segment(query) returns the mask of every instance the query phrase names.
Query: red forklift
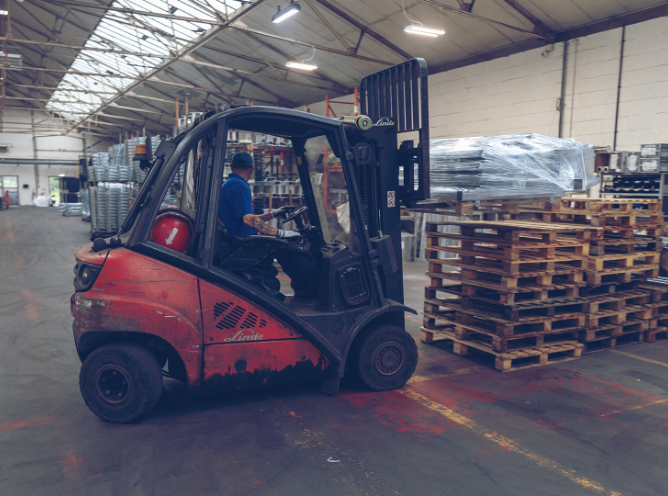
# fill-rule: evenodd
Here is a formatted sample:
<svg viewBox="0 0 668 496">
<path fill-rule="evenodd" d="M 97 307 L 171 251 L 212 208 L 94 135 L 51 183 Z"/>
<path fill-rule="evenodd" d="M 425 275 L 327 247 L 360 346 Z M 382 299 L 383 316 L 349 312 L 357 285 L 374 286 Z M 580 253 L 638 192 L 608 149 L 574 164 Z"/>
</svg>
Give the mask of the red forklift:
<svg viewBox="0 0 668 496">
<path fill-rule="evenodd" d="M 400 201 L 409 206 L 429 195 L 429 157 L 427 67 L 423 59 L 414 59 L 363 78 L 360 87 L 362 116 L 339 120 L 282 108 L 251 106 L 212 110 L 199 117 L 192 129 L 160 144 L 153 156 L 141 157 L 148 175 L 117 235 L 82 246 L 76 253 L 74 292 L 71 298 L 74 340 L 81 362 L 80 389 L 87 406 L 104 421 L 126 423 L 141 417 L 157 403 L 163 389 L 163 375 L 183 381 L 191 394 L 209 394 L 312 379 L 321 380 L 324 393 L 337 394 L 343 373 L 356 375 L 373 391 L 401 388 L 415 371 L 418 357 L 415 341 L 405 330 L 404 312 L 417 313 L 404 305 L 400 215 Z M 240 130 L 280 137 L 292 146 L 301 186 L 301 206 L 283 220 L 294 223 L 301 236 L 287 239 L 258 235 L 232 238 L 217 214 L 226 157 L 228 130 Z M 281 295 L 272 256 L 277 249 L 289 249 L 298 254 L 309 253 L 317 262 L 318 294 L 307 300 Z M 398 143 L 398 134 L 411 133 L 408 140 Z M 324 171 L 331 175 L 323 182 Z"/>
</svg>

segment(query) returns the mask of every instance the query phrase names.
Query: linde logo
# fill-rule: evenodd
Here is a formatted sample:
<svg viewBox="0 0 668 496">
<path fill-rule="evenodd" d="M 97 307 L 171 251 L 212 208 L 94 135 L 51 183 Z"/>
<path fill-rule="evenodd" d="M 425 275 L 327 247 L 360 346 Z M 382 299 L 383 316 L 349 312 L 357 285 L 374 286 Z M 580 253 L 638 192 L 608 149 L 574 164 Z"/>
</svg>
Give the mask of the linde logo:
<svg viewBox="0 0 668 496">
<path fill-rule="evenodd" d="M 389 118 L 381 118 L 373 125 L 376 126 L 391 126 L 395 125 L 395 121 L 394 121 Z"/>
<path fill-rule="evenodd" d="M 252 341 L 263 340 L 263 334 L 256 333 L 250 329 L 244 329 L 237 332 L 233 337 L 224 339 L 224 342 L 235 342 Z"/>
</svg>

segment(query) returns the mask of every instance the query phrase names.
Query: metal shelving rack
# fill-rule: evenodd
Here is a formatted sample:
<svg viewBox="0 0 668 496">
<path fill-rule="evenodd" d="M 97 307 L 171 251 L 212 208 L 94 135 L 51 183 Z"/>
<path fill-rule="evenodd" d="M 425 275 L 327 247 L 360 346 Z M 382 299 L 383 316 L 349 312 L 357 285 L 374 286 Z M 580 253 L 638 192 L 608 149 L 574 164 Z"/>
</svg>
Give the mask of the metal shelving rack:
<svg viewBox="0 0 668 496">
<path fill-rule="evenodd" d="M 662 208 L 664 215 L 668 215 L 668 186 L 666 183 L 666 177 L 668 173 L 664 172 L 656 173 L 642 173 L 638 174 L 616 173 L 607 172 L 605 173 L 600 173 L 602 180 L 604 175 L 605 176 L 621 177 L 633 179 L 646 179 L 659 177 L 659 191 L 645 192 L 646 191 L 630 192 L 624 192 L 606 191 L 602 189 L 600 192 L 601 195 L 624 198 L 625 197 L 652 198 L 660 198 L 662 201 Z"/>
</svg>

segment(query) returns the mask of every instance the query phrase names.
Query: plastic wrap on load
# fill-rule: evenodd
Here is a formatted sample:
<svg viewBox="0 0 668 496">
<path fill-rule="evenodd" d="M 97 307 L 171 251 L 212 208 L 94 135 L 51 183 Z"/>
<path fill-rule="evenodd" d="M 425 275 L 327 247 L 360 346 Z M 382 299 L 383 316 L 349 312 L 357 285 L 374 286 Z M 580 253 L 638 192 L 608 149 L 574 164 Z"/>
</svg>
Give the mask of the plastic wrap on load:
<svg viewBox="0 0 668 496">
<path fill-rule="evenodd" d="M 430 195 L 432 199 L 451 197 L 453 193 L 462 192 L 473 193 L 483 190 L 490 199 L 497 190 L 500 197 L 512 194 L 531 196 L 550 195 L 557 196 L 565 192 L 582 191 L 596 184 L 597 180 L 594 176 L 594 151 L 592 146 L 583 144 L 571 139 L 562 139 L 533 134 L 513 135 L 454 139 L 430 140 Z"/>
</svg>

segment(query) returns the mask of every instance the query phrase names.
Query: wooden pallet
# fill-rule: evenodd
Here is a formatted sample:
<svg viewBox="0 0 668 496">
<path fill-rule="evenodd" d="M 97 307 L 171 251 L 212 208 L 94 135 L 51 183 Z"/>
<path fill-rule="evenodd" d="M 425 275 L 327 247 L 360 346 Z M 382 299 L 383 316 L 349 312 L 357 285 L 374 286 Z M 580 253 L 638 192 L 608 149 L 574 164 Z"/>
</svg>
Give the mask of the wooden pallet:
<svg viewBox="0 0 668 496">
<path fill-rule="evenodd" d="M 586 276 L 587 285 L 592 286 L 597 286 L 611 282 L 624 283 L 631 282 L 635 279 L 647 279 L 659 276 L 659 264 L 639 264 L 631 268 L 617 268 L 605 269 L 598 271 L 587 271 Z"/>
<path fill-rule="evenodd" d="M 630 212 L 639 210 L 645 212 L 661 212 L 661 200 L 657 199 L 637 199 L 639 198 L 625 199 L 601 198 L 597 199 L 568 197 L 561 199 L 561 209 L 566 209 L 583 210 L 596 213 L 609 213 Z"/>
<path fill-rule="evenodd" d="M 592 240 L 589 252 L 591 256 L 599 256 L 617 253 L 628 253 L 652 251 L 660 252 L 662 247 L 662 242 L 661 238 L 638 236 L 631 238 L 606 238 L 598 240 Z"/>
<path fill-rule="evenodd" d="M 640 288 L 650 292 L 652 296 L 652 303 L 655 303 L 663 301 L 668 301 L 668 284 L 664 284 L 659 282 L 651 281 L 646 281 L 640 284 Z"/>
<path fill-rule="evenodd" d="M 590 313 L 595 313 L 606 310 L 621 311 L 628 305 L 645 305 L 650 303 L 651 295 L 645 291 L 628 291 L 626 292 L 611 293 L 595 296 L 591 296 L 587 298 Z"/>
<path fill-rule="evenodd" d="M 514 336 L 504 338 L 491 333 L 484 333 L 472 331 L 460 326 L 444 325 L 431 328 L 421 327 L 421 341 L 427 343 L 431 343 L 440 341 L 451 338 L 474 343 L 489 347 L 494 351 L 501 353 L 511 351 L 528 349 L 550 345 L 575 342 L 578 338 L 578 331 L 557 332 L 545 333 L 536 333 L 528 335 Z"/>
<path fill-rule="evenodd" d="M 644 341 L 648 343 L 654 343 L 658 339 L 668 339 L 668 327 L 658 327 L 653 329 L 646 331 L 644 337 Z"/>
<path fill-rule="evenodd" d="M 651 251 L 641 251 L 643 252 L 609 254 L 597 256 L 590 256 L 588 270 L 591 271 L 600 271 L 611 268 L 630 268 L 642 264 L 659 265 L 661 252 Z"/>
<path fill-rule="evenodd" d="M 625 322 L 630 318 L 648 320 L 652 318 L 652 309 L 644 305 L 627 305 L 619 310 L 601 310 L 597 312 L 591 312 L 586 315 L 585 322 L 585 326 L 589 329 L 602 326 L 602 325 L 621 324 Z"/>
<path fill-rule="evenodd" d="M 432 258 L 431 253 L 435 248 L 431 247 L 425 250 L 426 259 L 430 264 L 430 271 L 434 264 L 453 266 L 488 273 L 521 277 L 534 277 L 538 275 L 549 274 L 568 271 L 583 271 L 588 269 L 588 257 L 580 256 L 568 256 L 551 259 L 529 258 L 514 261 L 500 260 L 476 256 L 463 256 L 456 258 Z M 437 247 L 438 251 L 452 251 L 446 247 Z"/>
<path fill-rule="evenodd" d="M 638 224 L 632 227 L 618 226 L 605 226 L 596 231 L 592 231 L 591 240 L 598 240 L 612 237 L 630 239 L 635 237 L 638 235 L 638 231 L 643 231 L 646 236 L 655 237 L 663 236 L 663 225 L 655 224 Z"/>
<path fill-rule="evenodd" d="M 627 345 L 636 344 L 643 342 L 645 331 L 630 331 L 632 332 L 624 333 L 615 337 L 603 337 L 589 342 L 583 343 L 583 353 L 586 354 L 616 348 Z"/>
<path fill-rule="evenodd" d="M 437 288 L 442 287 L 445 282 L 446 284 L 457 283 L 463 284 L 467 288 L 477 287 L 479 291 L 490 290 L 498 293 L 508 295 L 505 299 L 505 303 L 510 304 L 514 302 L 517 294 L 529 293 L 544 300 L 551 291 L 569 288 L 583 287 L 587 284 L 583 281 L 568 281 L 565 276 L 553 276 L 550 283 L 545 284 L 522 280 L 520 285 L 514 286 L 508 286 L 508 284 L 484 279 L 466 279 L 459 270 L 455 272 L 428 272 L 427 274 L 431 279 L 430 287 Z M 471 295 L 474 290 L 466 289 L 467 295 Z"/>
<path fill-rule="evenodd" d="M 580 289 L 580 296 L 585 298 L 614 293 L 633 291 L 639 290 L 641 282 L 637 280 L 625 283 L 611 282 L 604 283 L 599 286 L 586 286 Z"/>
<path fill-rule="evenodd" d="M 439 270 L 435 270 L 437 263 L 430 260 L 428 276 L 432 278 L 437 278 L 442 277 L 446 279 L 460 281 L 466 281 L 471 284 L 476 285 L 473 281 L 487 283 L 499 288 L 503 291 L 525 286 L 550 286 L 568 282 L 577 283 L 584 281 L 584 272 L 580 270 L 571 268 L 565 269 L 560 268 L 551 272 L 540 271 L 534 272 L 521 272 L 517 274 L 508 274 L 492 268 L 479 269 L 468 266 L 464 267 L 458 272 L 443 272 Z"/>
<path fill-rule="evenodd" d="M 460 233 L 440 233 L 443 237 L 447 236 L 451 239 L 463 239 L 475 241 L 486 241 L 492 243 L 500 243 L 518 245 L 523 242 L 550 244 L 556 244 L 560 239 L 560 235 L 570 235 L 581 241 L 589 241 L 591 228 L 587 226 L 564 225 L 558 224 L 547 224 L 538 222 L 524 221 L 464 221 L 454 220 L 452 221 L 427 222 L 427 231 L 430 235 L 438 231 L 438 226 L 455 226 L 460 229 Z"/>
<path fill-rule="evenodd" d="M 490 346 L 470 341 L 462 340 L 457 338 L 449 332 L 443 332 L 439 337 L 453 342 L 453 353 L 462 356 L 466 356 L 473 352 L 481 352 L 494 357 L 496 369 L 502 372 L 506 372 L 535 366 L 551 364 L 579 358 L 582 353 L 583 345 L 575 342 L 548 345 L 529 349 L 501 352 L 494 351 Z M 433 330 L 422 328 L 422 332 L 433 334 Z"/>
<path fill-rule="evenodd" d="M 436 327 L 437 323 L 456 324 L 475 332 L 490 333 L 503 337 L 518 336 L 524 334 L 540 333 L 576 330 L 585 327 L 585 313 L 570 313 L 558 314 L 551 317 L 535 316 L 525 316 L 516 321 L 510 321 L 499 317 L 490 312 L 476 309 L 464 309 L 459 302 L 443 304 L 449 310 L 436 310 L 434 303 L 426 303 L 424 307 L 430 306 L 425 309 L 423 321 L 426 328 Z"/>
<path fill-rule="evenodd" d="M 587 300 L 582 298 L 560 299 L 553 299 L 548 301 L 522 302 L 511 305 L 496 303 L 485 302 L 465 296 L 461 298 L 437 298 L 433 288 L 425 288 L 425 311 L 432 313 L 438 311 L 440 306 L 452 308 L 453 303 L 465 310 L 480 310 L 505 320 L 512 321 L 518 321 L 526 317 L 551 317 L 562 314 L 582 313 L 587 311 L 588 304 Z"/>
<path fill-rule="evenodd" d="M 624 322 L 617 324 L 608 324 L 595 327 L 588 329 L 583 329 L 579 331 L 579 341 L 583 343 L 589 342 L 609 337 L 617 337 L 627 333 L 638 331 L 646 331 L 649 329 L 647 320 L 641 320 L 632 318 Z"/>
<path fill-rule="evenodd" d="M 534 198 L 532 199 L 514 199 L 492 200 L 466 201 L 441 201 L 437 200 L 420 202 L 412 211 L 443 215 L 447 215 L 463 217 L 469 217 L 478 215 L 501 214 L 517 214 L 523 206 L 527 207 L 538 206 L 547 210 L 552 209 L 560 209 L 560 204 L 559 199 L 541 198 Z"/>
<path fill-rule="evenodd" d="M 663 224 L 663 212 L 648 212 L 639 210 L 626 212 L 612 212 L 606 213 L 585 211 L 574 209 L 567 209 L 563 208 L 559 211 L 555 211 L 547 212 L 538 210 L 524 209 L 520 212 L 533 214 L 533 221 L 549 223 L 580 225 L 601 228 L 637 229 L 636 225 L 659 225 Z"/>
<path fill-rule="evenodd" d="M 446 283 L 437 287 L 429 287 L 425 289 L 432 291 L 428 297 L 435 297 L 437 292 L 442 292 L 461 297 L 466 297 L 478 301 L 482 303 L 506 305 L 512 305 L 517 303 L 544 302 L 548 302 L 552 300 L 561 300 L 566 299 L 579 298 L 580 286 L 555 286 L 548 289 L 541 289 L 529 292 L 513 293 L 495 291 L 484 287 L 480 287 L 467 284 Z"/>
</svg>

